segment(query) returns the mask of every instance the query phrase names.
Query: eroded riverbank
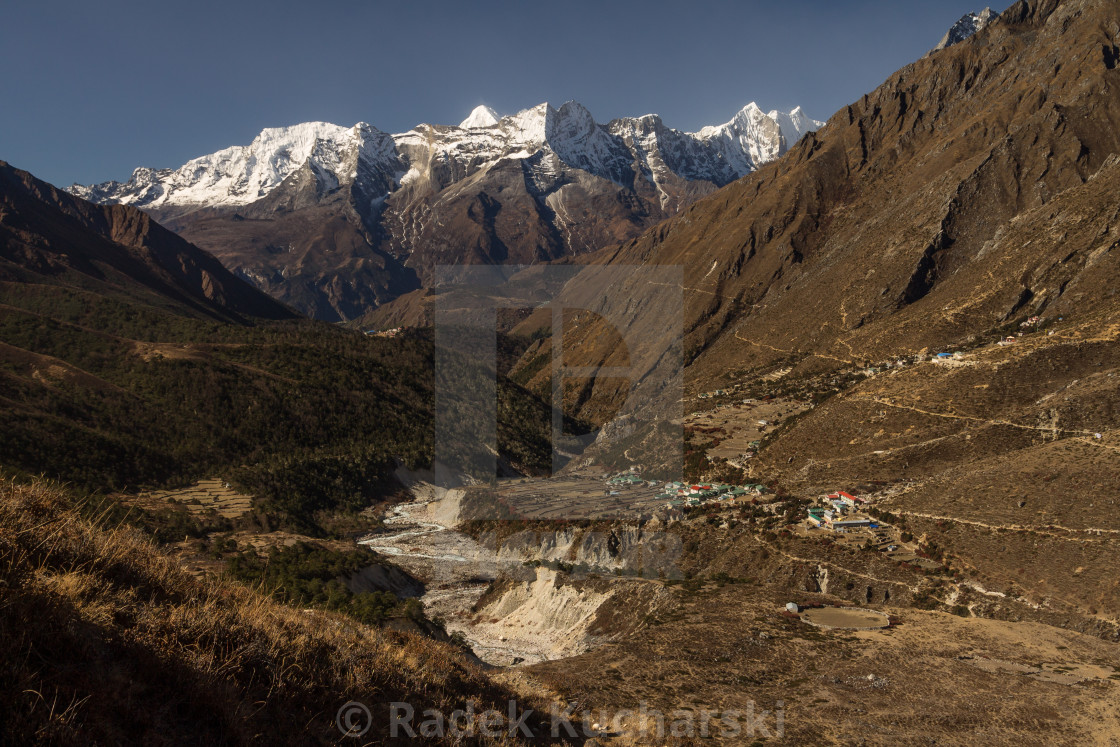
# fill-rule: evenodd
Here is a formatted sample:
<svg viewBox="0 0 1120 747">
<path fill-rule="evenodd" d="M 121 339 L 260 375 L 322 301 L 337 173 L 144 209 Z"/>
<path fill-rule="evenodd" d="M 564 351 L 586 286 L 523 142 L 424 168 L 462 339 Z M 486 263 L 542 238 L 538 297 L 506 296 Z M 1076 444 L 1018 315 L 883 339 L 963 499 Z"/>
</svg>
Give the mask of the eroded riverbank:
<svg viewBox="0 0 1120 747">
<path fill-rule="evenodd" d="M 455 530 L 463 491 L 441 489 L 422 483 L 413 486 L 414 501 L 394 506 L 383 520 L 389 530 L 364 538 L 358 542 L 387 557 L 426 585 L 421 600 L 429 616 L 443 620 L 449 633 L 461 632 L 477 655 L 486 662 L 502 666 L 533 663 L 582 654 L 611 635 L 600 623 L 599 614 L 616 598 L 626 597 L 628 606 L 653 607 L 670 594 L 659 585 L 644 581 L 600 576 L 578 580 L 546 567 L 527 567 L 525 561 L 538 559 L 548 548 L 520 543 L 492 547 Z M 554 550 L 555 536 L 547 546 Z"/>
</svg>

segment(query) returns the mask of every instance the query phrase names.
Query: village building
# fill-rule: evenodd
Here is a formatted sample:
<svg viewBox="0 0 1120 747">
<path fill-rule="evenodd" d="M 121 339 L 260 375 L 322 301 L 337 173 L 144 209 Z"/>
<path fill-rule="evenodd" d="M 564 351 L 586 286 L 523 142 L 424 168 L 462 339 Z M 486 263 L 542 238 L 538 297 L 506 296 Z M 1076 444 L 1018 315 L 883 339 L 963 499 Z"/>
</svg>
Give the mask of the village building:
<svg viewBox="0 0 1120 747">
<path fill-rule="evenodd" d="M 871 523 L 870 519 L 861 517 L 851 518 L 833 521 L 832 526 L 833 530 L 838 531 L 845 531 L 853 528 L 870 527 Z"/>
</svg>

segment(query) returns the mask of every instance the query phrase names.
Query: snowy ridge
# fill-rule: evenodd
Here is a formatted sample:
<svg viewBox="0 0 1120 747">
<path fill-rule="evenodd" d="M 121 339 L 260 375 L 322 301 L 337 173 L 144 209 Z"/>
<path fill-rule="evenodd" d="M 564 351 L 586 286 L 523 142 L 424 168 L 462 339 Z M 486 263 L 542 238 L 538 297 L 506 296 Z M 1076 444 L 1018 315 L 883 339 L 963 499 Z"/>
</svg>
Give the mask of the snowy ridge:
<svg viewBox="0 0 1120 747">
<path fill-rule="evenodd" d="M 808 120 L 813 126 L 809 127 L 801 120 L 806 120 L 799 107 L 788 115 L 776 111 L 766 114 L 752 101 L 735 115 L 732 120 L 722 125 L 702 128 L 695 136 L 712 146 L 737 174 L 745 174 L 776 158 L 798 140 L 803 133 L 797 130 L 799 124 L 814 130 L 822 124 Z"/>
<path fill-rule="evenodd" d="M 773 109 L 767 116 L 777 122 L 787 148 L 793 145 L 808 132 L 815 131 L 824 125 L 824 122 L 814 120 L 804 113 L 801 107 L 797 106 L 787 114 Z"/>
<path fill-rule="evenodd" d="M 480 105 L 474 109 L 468 117 L 459 124 L 459 129 L 469 129 L 484 128 L 492 126 L 498 123 L 500 117 L 496 111 L 491 108 L 484 105 Z"/>
<path fill-rule="evenodd" d="M 981 13 L 968 13 L 961 17 L 949 30 L 931 52 L 937 51 L 961 42 L 979 32 L 991 23 L 999 15 L 992 11 L 990 7 L 986 7 Z"/>
<path fill-rule="evenodd" d="M 109 182 L 88 188 L 88 195 L 83 189 L 71 188 L 72 192 L 87 199 L 114 197 L 111 201 L 147 206 L 157 206 L 165 203 L 211 205 L 235 205 L 251 203 L 265 196 L 293 172 L 307 162 L 324 179 L 337 181 L 337 172 L 344 152 L 356 139 L 361 126 L 346 128 L 324 122 L 311 122 L 288 127 L 264 129 L 248 146 L 235 146 L 189 161 L 178 169 L 136 169 L 127 183 Z"/>
<path fill-rule="evenodd" d="M 504 118 L 487 106 L 477 106 L 458 127 L 420 125 L 405 133 L 389 135 L 363 122 L 348 128 L 319 121 L 263 130 L 248 146 L 234 146 L 192 160 L 177 169 L 137 168 L 126 183 L 112 181 L 90 186 L 72 185 L 68 191 L 95 202 L 130 204 L 145 208 L 242 206 L 264 198 L 296 172 L 306 167 L 315 177 L 320 195 L 352 185 L 370 205 L 399 189 L 426 186 L 441 190 L 505 159 L 528 161 L 527 167 L 539 172 L 541 164 L 553 163 L 550 173 L 564 166 L 624 185 L 636 160 L 644 176 L 659 189 L 665 178 L 701 180 L 720 186 L 745 175 L 782 154 L 802 136 L 824 124 L 807 117 L 799 107 L 789 112 L 763 112 L 753 101 L 726 123 L 688 134 L 665 126 L 657 115 L 615 120 L 607 125 L 598 124 L 590 112 L 578 102 L 567 102 L 557 109 L 546 102 Z"/>
</svg>

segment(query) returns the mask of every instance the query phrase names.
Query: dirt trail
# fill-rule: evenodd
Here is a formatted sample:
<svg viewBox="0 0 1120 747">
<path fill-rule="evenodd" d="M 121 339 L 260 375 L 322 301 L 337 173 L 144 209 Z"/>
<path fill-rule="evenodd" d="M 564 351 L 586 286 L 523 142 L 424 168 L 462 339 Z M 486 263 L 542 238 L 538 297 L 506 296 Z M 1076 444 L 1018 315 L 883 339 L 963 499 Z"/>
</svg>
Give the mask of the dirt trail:
<svg viewBox="0 0 1120 747">
<path fill-rule="evenodd" d="M 905 588 L 914 593 L 919 592 L 920 584 L 913 585 L 900 581 L 883 578 L 852 570 L 834 562 L 817 558 L 809 558 L 797 556 L 787 552 L 776 544 L 768 544 L 769 549 L 790 560 L 820 567 L 832 568 L 849 575 L 858 577 L 873 581 L 878 584 L 889 584 Z"/>
<path fill-rule="evenodd" d="M 1078 429 L 1061 428 L 1053 426 L 1036 426 L 1017 423 L 999 419 L 987 419 L 981 417 L 931 411 L 908 405 L 898 404 L 882 398 L 857 395 L 852 397 L 852 401 L 867 401 L 894 408 L 908 410 L 929 416 L 963 420 L 996 426 L 1005 426 L 1028 430 L 1039 431 L 1049 433 L 1059 432 L 1064 433 L 1073 433 L 1091 436 L 1096 435 L 1093 431 Z"/>
<path fill-rule="evenodd" d="M 784 349 L 742 337 L 738 331 L 734 331 L 734 336 L 737 340 L 759 347 L 766 348 L 778 352 L 788 354 L 799 354 L 801 351 L 793 349 Z M 831 360 L 849 365 L 860 365 L 855 361 L 823 353 L 811 352 L 805 355 Z"/>
<path fill-rule="evenodd" d="M 1106 542 L 1110 539 L 1099 539 L 1072 537 L 1060 533 L 1104 535 L 1105 534 L 1120 534 L 1120 529 L 1110 529 L 1091 527 L 1079 529 L 1052 524 L 1041 526 L 1014 524 L 995 524 L 945 515 L 939 515 L 892 508 L 892 513 L 906 516 L 938 521 L 949 521 L 988 529 L 1024 532 L 1031 532 L 1073 542 L 1083 543 L 1088 542 Z"/>
</svg>

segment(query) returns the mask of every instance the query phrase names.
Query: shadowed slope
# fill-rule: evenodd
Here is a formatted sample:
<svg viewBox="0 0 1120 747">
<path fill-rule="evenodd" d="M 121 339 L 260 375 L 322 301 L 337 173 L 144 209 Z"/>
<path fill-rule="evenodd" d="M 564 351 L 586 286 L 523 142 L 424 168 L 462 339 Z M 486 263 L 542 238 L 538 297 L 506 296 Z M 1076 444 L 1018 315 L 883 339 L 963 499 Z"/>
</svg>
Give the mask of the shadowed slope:
<svg viewBox="0 0 1120 747">
<path fill-rule="evenodd" d="M 160 226 L 141 210 L 126 206 L 98 206 L 64 192 L 0 161 L 0 279 L 83 288 L 103 295 L 137 299 L 170 310 L 239 321 L 249 317 L 272 319 L 294 318 L 297 314 L 230 274 L 216 258 Z"/>
<path fill-rule="evenodd" d="M 522 696 L 491 680 L 455 647 L 420 636 L 365 627 L 339 615 L 288 608 L 234 583 L 197 580 L 129 530 L 101 530 L 72 511 L 63 495 L 42 485 L 21 486 L 0 484 L 0 643 L 1 736 L 5 743 L 286 744 L 336 744 L 342 737 L 335 724 L 336 711 L 351 699 L 365 704 L 372 712 L 372 727 L 365 740 L 389 745 L 389 702 L 401 701 L 449 714 L 472 700 L 478 712 L 492 707 L 506 713 L 508 700 Z M 525 706 L 541 702 L 531 695 Z"/>
</svg>

